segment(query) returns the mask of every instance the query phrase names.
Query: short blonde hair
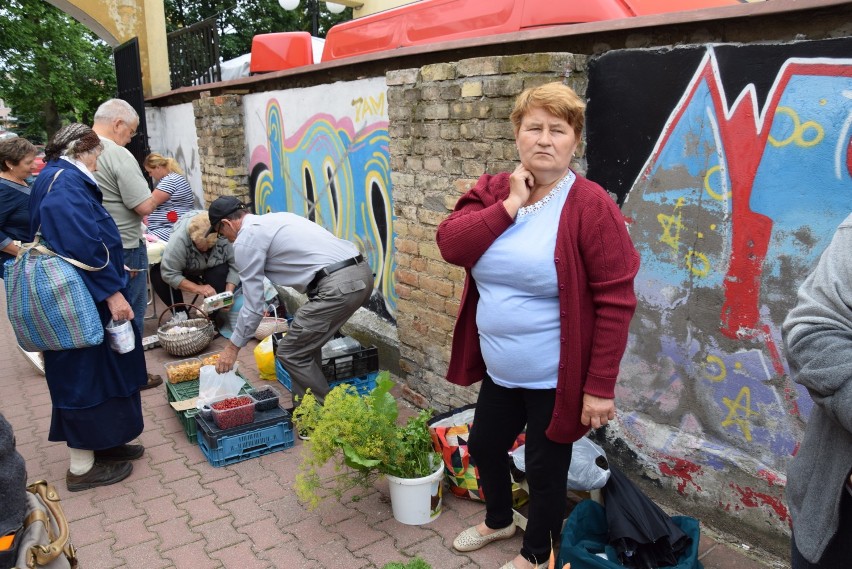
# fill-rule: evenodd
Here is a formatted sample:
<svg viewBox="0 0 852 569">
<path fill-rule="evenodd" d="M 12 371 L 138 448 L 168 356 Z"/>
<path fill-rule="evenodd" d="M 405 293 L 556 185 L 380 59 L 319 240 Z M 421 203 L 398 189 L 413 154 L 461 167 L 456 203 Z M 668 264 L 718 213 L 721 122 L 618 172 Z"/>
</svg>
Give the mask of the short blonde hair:
<svg viewBox="0 0 852 569">
<path fill-rule="evenodd" d="M 516 137 L 519 131 L 521 123 L 525 115 L 533 108 L 542 108 L 551 114 L 564 120 L 571 126 L 575 133 L 575 137 L 579 140 L 582 134 L 584 126 L 584 113 L 586 105 L 573 89 L 559 82 L 554 82 L 534 87 L 528 88 L 521 93 L 516 100 L 510 117 Z"/>
<path fill-rule="evenodd" d="M 206 241 L 211 248 L 215 244 L 218 238 L 216 234 L 207 235 L 211 225 L 210 225 L 208 213 L 205 211 L 197 214 L 189 221 L 187 229 L 191 240 L 194 242 L 199 241 Z"/>
</svg>

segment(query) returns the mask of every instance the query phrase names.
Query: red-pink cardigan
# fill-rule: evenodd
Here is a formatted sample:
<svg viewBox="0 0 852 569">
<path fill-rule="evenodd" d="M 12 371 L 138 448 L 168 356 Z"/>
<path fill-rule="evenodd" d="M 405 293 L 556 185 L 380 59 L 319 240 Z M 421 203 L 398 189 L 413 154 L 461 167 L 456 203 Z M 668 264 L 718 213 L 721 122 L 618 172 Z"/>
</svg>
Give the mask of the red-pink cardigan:
<svg viewBox="0 0 852 569">
<path fill-rule="evenodd" d="M 626 229 L 624 217 L 616 204 L 600 186 L 578 175 L 561 213 L 554 256 L 556 268 L 561 322 L 561 345 L 554 412 L 546 434 L 551 440 L 562 443 L 575 442 L 590 429 L 580 423 L 583 393 L 612 399 L 620 364 L 626 345 L 629 325 L 636 306 L 633 282 L 639 268 L 640 260 Z M 453 338 L 447 381 L 465 387 L 485 378 L 486 368 L 481 352 L 476 317 L 479 294 L 469 271 L 491 244 L 514 222 L 501 202 L 509 196 L 509 173 L 483 175 L 474 187 L 459 199 L 452 214 L 440 224 L 435 238 L 445 261 L 466 268 L 466 277 Z"/>
</svg>

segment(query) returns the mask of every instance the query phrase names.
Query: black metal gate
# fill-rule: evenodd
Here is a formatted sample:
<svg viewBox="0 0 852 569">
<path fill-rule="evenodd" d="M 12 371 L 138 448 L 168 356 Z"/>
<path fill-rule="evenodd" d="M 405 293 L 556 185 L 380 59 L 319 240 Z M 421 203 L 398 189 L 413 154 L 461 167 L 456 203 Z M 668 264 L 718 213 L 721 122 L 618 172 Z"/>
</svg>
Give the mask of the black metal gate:
<svg viewBox="0 0 852 569">
<path fill-rule="evenodd" d="M 117 82 L 117 97 L 126 101 L 135 109 L 139 116 L 139 124 L 137 130 L 137 134 L 126 147 L 127 147 L 137 160 L 144 175 L 143 161 L 150 151 L 147 133 L 147 128 L 143 95 L 141 66 L 139 54 L 138 38 L 133 38 L 114 49 L 114 58 Z"/>
<path fill-rule="evenodd" d="M 187 86 L 217 82 L 221 80 L 221 71 L 217 20 L 215 16 L 171 33 L 167 35 L 168 54 L 170 65 L 171 88 L 176 89 Z"/>
</svg>

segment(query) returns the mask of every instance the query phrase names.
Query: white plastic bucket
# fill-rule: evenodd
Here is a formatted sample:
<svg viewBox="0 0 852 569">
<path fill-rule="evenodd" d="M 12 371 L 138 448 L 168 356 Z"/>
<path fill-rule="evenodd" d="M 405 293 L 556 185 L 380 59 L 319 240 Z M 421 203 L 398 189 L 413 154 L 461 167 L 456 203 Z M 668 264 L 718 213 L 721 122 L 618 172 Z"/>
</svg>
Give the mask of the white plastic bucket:
<svg viewBox="0 0 852 569">
<path fill-rule="evenodd" d="M 419 525 L 428 523 L 438 517 L 442 510 L 442 497 L 443 491 L 444 465 L 439 461 L 438 467 L 434 473 L 425 477 L 413 479 L 398 478 L 387 474 L 389 485 L 393 515 L 395 519 L 401 523 L 409 525 Z"/>
<path fill-rule="evenodd" d="M 116 352 L 120 354 L 128 353 L 134 349 L 135 345 L 135 335 L 131 323 L 128 319 L 116 322 L 111 320 L 105 328 L 109 341 L 110 347 Z"/>
</svg>

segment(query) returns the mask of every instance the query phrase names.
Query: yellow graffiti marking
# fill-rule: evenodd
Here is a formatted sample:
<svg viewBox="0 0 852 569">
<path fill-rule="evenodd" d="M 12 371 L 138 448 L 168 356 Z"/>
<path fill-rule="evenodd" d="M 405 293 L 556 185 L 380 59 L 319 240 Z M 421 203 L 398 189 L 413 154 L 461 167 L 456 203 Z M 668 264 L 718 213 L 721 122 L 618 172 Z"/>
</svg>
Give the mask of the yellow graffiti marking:
<svg viewBox="0 0 852 569">
<path fill-rule="evenodd" d="M 710 271 L 710 262 L 706 255 L 705 255 L 690 248 L 685 257 L 685 261 L 687 266 L 694 275 L 701 277 L 707 276 Z"/>
<path fill-rule="evenodd" d="M 720 174 L 720 186 L 722 186 L 721 181 L 721 173 L 722 169 L 720 165 L 717 165 L 710 168 L 704 176 L 704 186 L 707 193 L 713 198 L 720 201 L 730 198 L 731 192 L 727 191 L 723 193 L 716 192 L 710 185 L 710 178 L 714 173 L 719 172 Z"/>
<path fill-rule="evenodd" d="M 674 208 L 673 214 L 669 215 L 661 213 L 657 214 L 657 219 L 662 229 L 662 233 L 659 240 L 669 246 L 674 253 L 679 253 L 681 230 L 686 228 L 682 221 L 682 216 L 681 209 L 685 202 L 684 198 L 678 198 Z M 710 261 L 707 256 L 693 249 L 689 249 L 684 258 L 686 265 L 693 274 L 700 277 L 707 276 L 711 269 Z M 702 232 L 696 232 L 698 238 L 703 238 Z"/>
<path fill-rule="evenodd" d="M 385 97 L 384 93 L 380 93 L 378 97 L 374 97 L 370 96 L 366 97 L 359 97 L 351 101 L 351 106 L 355 107 L 356 115 L 355 119 L 358 123 L 367 116 L 370 115 L 384 115 Z"/>
<path fill-rule="evenodd" d="M 725 379 L 726 375 L 726 367 L 724 362 L 720 357 L 712 355 L 706 357 L 706 362 L 703 367 L 703 374 L 705 378 L 713 382 L 719 382 Z M 713 366 L 718 369 L 718 373 L 712 373 L 710 369 Z"/>
<path fill-rule="evenodd" d="M 666 215 L 661 213 L 657 215 L 657 219 L 663 230 L 663 234 L 659 240 L 670 246 L 674 252 L 677 252 L 680 242 L 680 230 L 686 228 L 681 222 L 681 214 L 680 209 L 684 202 L 684 198 L 678 198 L 677 202 L 674 209 L 675 211 L 674 215 Z"/>
<path fill-rule="evenodd" d="M 728 409 L 728 416 L 722 421 L 721 426 L 726 427 L 735 424 L 742 430 L 745 440 L 749 442 L 752 440 L 748 418 L 753 415 L 758 417 L 759 413 L 751 409 L 750 392 L 749 388 L 744 386 L 739 392 L 736 399 L 733 401 L 726 397 L 722 398 L 723 403 Z"/>
<path fill-rule="evenodd" d="M 781 114 L 789 116 L 793 122 L 793 130 L 789 137 L 779 141 L 770 134 L 768 140 L 773 146 L 782 147 L 794 142 L 799 146 L 804 147 L 811 147 L 821 142 L 824 137 L 824 129 L 816 121 L 807 121 L 802 124 L 796 111 L 788 107 L 779 106 L 776 110 L 776 114 Z M 807 132 L 812 130 L 812 138 L 806 139 Z"/>
</svg>

